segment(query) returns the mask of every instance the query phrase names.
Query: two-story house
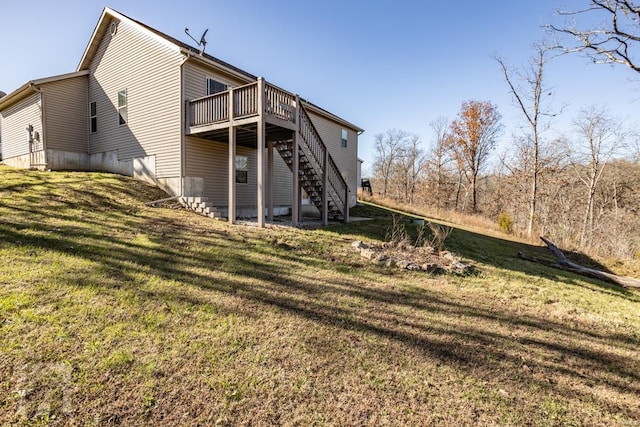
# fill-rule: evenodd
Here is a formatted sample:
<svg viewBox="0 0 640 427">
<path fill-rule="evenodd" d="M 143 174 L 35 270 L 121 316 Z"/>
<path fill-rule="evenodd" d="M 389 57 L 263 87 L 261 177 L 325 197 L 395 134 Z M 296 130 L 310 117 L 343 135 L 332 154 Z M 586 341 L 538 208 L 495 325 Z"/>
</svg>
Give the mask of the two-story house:
<svg viewBox="0 0 640 427">
<path fill-rule="evenodd" d="M 31 81 L 0 99 L 0 135 L 3 163 L 15 167 L 61 170 L 102 170 L 131 176 L 154 183 L 192 208 L 213 217 L 226 216 L 232 223 L 239 215 L 257 217 L 259 224 L 279 213 L 291 212 L 294 225 L 298 221 L 303 193 L 318 210 L 325 221 L 332 216 L 348 221 L 348 209 L 355 204 L 358 167 L 357 151 L 359 127 L 269 82 L 211 56 L 109 8 L 105 8 L 75 72 Z"/>
</svg>

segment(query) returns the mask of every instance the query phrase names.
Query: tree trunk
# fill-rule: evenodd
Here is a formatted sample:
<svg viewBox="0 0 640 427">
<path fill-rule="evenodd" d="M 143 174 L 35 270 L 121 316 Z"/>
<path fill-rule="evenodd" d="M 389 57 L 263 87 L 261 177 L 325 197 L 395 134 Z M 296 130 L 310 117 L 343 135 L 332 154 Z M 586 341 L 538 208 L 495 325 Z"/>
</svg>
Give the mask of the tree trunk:
<svg viewBox="0 0 640 427">
<path fill-rule="evenodd" d="M 477 208 L 477 171 L 473 171 L 472 186 L 472 208 L 474 214 L 478 211 Z"/>
<path fill-rule="evenodd" d="M 455 202 L 455 206 L 456 210 L 458 210 L 460 195 L 462 184 L 462 173 L 463 172 L 459 171 L 459 177 L 457 185 Z"/>
<path fill-rule="evenodd" d="M 534 122 L 533 128 L 534 134 L 534 152 L 532 180 L 531 186 L 532 185 L 530 198 L 527 231 L 527 237 L 531 239 L 533 232 L 538 194 L 538 185 L 539 163 L 539 144 L 537 134 L 537 122 Z"/>
<path fill-rule="evenodd" d="M 628 277 L 618 276 L 614 274 L 588 268 L 575 263 L 567 259 L 563 252 L 558 249 L 548 238 L 544 237 L 539 237 L 547 246 L 550 251 L 558 258 L 558 262 L 534 258 L 519 252 L 518 255 L 521 258 L 529 261 L 541 263 L 545 265 L 593 278 L 618 285 L 627 288 L 640 288 L 640 279 Z"/>
</svg>

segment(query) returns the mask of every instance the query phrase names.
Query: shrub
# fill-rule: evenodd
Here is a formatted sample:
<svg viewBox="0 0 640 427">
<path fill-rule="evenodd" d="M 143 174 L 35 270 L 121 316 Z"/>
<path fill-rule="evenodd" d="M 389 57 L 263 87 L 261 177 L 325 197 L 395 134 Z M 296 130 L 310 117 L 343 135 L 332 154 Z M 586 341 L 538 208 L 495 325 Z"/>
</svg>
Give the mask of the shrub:
<svg viewBox="0 0 640 427">
<path fill-rule="evenodd" d="M 513 219 L 510 213 L 505 211 L 504 211 L 499 214 L 498 219 L 498 225 L 501 231 L 508 234 L 512 234 L 513 232 Z"/>
</svg>

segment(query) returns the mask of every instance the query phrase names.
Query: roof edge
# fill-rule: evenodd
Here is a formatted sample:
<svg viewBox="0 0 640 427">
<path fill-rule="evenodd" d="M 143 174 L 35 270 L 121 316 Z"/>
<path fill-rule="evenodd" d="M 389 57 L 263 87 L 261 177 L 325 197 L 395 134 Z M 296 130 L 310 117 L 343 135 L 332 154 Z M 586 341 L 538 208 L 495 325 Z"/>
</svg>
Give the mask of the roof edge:
<svg viewBox="0 0 640 427">
<path fill-rule="evenodd" d="M 365 130 L 328 111 L 304 99 L 300 99 L 305 105 L 305 107 L 317 114 L 324 116 L 333 121 L 339 124 L 343 125 L 352 129 L 361 134 Z"/>
<path fill-rule="evenodd" d="M 37 92 L 38 86 L 67 79 L 88 75 L 89 73 L 87 69 L 82 71 L 69 73 L 53 76 L 32 80 L 29 81 L 10 93 L 1 98 L 0 99 L 0 110 L 4 109 L 18 102 L 33 93 Z"/>
</svg>

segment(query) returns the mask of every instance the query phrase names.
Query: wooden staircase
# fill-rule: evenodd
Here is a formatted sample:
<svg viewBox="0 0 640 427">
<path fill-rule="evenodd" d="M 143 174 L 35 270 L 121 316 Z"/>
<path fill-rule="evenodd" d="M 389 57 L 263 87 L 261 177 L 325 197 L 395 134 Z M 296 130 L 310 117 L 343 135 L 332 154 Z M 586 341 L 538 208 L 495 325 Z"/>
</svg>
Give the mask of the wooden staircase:
<svg viewBox="0 0 640 427">
<path fill-rule="evenodd" d="M 311 201 L 321 213 L 324 212 L 323 195 L 326 185 L 327 211 L 327 219 L 330 217 L 348 222 L 349 196 L 346 182 L 340 173 L 333 159 L 303 106 L 299 103 L 299 127 L 297 135 L 299 165 L 298 163 L 299 182 Z M 294 139 L 274 142 L 274 146 L 277 150 L 289 168 L 293 172 L 293 165 Z"/>
<path fill-rule="evenodd" d="M 322 176 L 318 174 L 307 157 L 301 149 L 299 152 L 299 181 L 305 192 L 316 207 L 321 213 L 323 208 L 322 199 L 322 189 L 323 185 Z M 280 154 L 291 171 L 293 171 L 293 139 L 283 141 L 274 142 L 274 146 Z M 336 219 L 342 213 L 336 209 L 334 202 L 329 201 L 328 206 L 328 215 Z"/>
</svg>

